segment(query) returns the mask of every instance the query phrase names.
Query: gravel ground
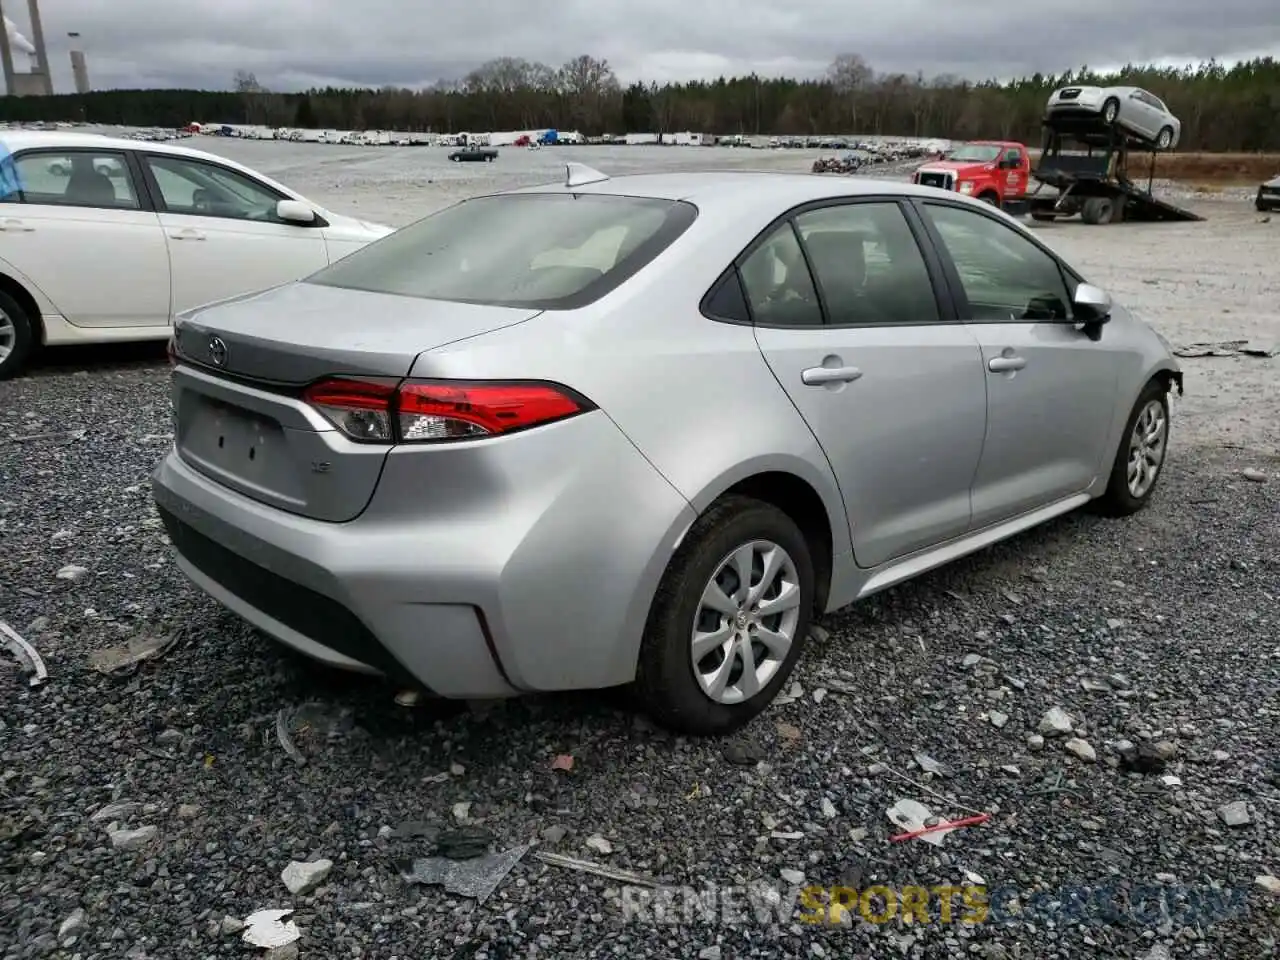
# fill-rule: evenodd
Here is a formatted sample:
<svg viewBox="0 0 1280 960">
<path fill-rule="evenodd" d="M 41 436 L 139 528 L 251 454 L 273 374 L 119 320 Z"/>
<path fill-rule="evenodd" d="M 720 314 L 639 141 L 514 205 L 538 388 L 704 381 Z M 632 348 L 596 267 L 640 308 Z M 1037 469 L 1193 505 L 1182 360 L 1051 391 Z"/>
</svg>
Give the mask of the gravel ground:
<svg viewBox="0 0 1280 960">
<path fill-rule="evenodd" d="M 170 440 L 165 368 L 153 349 L 56 353 L 29 376 L 0 387 L 0 616 L 40 649 L 51 679 L 30 690 L 6 654 L 0 661 L 0 957 L 181 958 L 253 955 L 234 928 L 255 909 L 294 908 L 302 958 L 658 956 L 662 957 L 1274 957 L 1280 901 L 1254 878 L 1280 874 L 1280 766 L 1274 744 L 1280 707 L 1280 431 L 1274 420 L 1277 359 L 1188 359 L 1188 396 L 1177 408 L 1174 454 L 1152 508 L 1127 522 L 1074 515 L 827 619 L 796 675 L 797 691 L 730 744 L 671 738 L 635 718 L 615 692 L 527 699 L 476 711 L 463 706 L 403 708 L 377 682 L 330 673 L 283 652 L 185 585 L 150 506 L 148 474 Z M 1276 340 L 1274 268 L 1261 241 L 1268 228 L 1240 204 L 1205 205 L 1209 223 L 1167 227 L 1047 228 L 1046 237 L 1176 340 Z M 400 880 L 397 863 L 428 853 L 427 829 L 457 826 L 460 815 L 494 833 L 499 851 L 524 842 L 700 890 L 772 883 L 783 894 L 784 923 L 719 900 L 717 911 L 662 923 L 622 884 L 524 856 L 484 904 Z M 786 908 L 797 878 L 821 886 L 985 884 L 997 905 L 986 923 L 810 925 Z M 314 153 L 257 165 L 338 209 L 370 215 L 377 171 L 362 173 L 335 148 L 301 148 Z M 939 847 L 917 839 L 894 843 L 887 808 L 907 797 L 948 818 L 987 812 L 991 821 L 950 833 Z M 172 637 L 175 645 L 128 676 L 107 676 L 90 668 L 90 653 L 127 641 Z M 291 895 L 280 875 L 291 859 L 334 862 L 317 890 Z M 1069 712 L 1071 732 L 1034 739 L 1048 710 Z M 275 738 L 281 708 L 306 763 L 296 764 Z M 450 196 L 404 181 L 422 209 Z M 409 163 L 414 150 L 386 160 L 367 150 L 359 163 Z M 1091 890 L 1102 889 L 1118 914 L 1100 913 Z M 571 772 L 550 768 L 563 753 L 576 758 Z"/>
</svg>

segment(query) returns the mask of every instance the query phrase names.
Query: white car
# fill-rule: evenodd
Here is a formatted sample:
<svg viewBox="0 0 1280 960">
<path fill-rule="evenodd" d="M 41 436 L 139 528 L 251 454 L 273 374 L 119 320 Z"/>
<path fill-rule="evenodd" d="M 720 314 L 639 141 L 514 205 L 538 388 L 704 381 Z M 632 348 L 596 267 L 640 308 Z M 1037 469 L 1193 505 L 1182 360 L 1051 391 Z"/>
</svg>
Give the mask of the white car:
<svg viewBox="0 0 1280 960">
<path fill-rule="evenodd" d="M 393 228 L 334 214 L 275 181 L 222 157 L 183 147 L 67 132 L 7 131 L 0 135 L 0 380 L 14 375 L 38 346 L 168 339 L 175 314 L 210 302 L 299 279 L 391 232 Z"/>
<path fill-rule="evenodd" d="M 1097 119 L 1102 125 L 1119 128 L 1150 143 L 1158 150 L 1170 150 L 1176 147 L 1180 139 L 1181 122 L 1158 97 L 1141 88 L 1129 86 L 1100 87 L 1092 86 L 1070 86 L 1055 90 L 1048 100 L 1045 119 L 1050 122 L 1060 118 Z"/>
</svg>

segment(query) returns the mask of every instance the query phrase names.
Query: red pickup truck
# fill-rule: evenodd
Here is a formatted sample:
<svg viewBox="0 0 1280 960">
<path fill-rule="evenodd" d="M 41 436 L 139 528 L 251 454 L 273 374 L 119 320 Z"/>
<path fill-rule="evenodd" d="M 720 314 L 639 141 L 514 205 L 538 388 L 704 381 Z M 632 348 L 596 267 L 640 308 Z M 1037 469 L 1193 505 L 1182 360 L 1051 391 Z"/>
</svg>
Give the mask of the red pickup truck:
<svg viewBox="0 0 1280 960">
<path fill-rule="evenodd" d="M 1031 166 L 1027 148 L 1023 143 L 1003 141 L 973 141 L 956 146 L 936 160 L 927 162 L 916 170 L 912 182 L 970 195 L 996 206 L 1006 206 L 1011 202 L 1025 199 L 1030 178 Z"/>
</svg>

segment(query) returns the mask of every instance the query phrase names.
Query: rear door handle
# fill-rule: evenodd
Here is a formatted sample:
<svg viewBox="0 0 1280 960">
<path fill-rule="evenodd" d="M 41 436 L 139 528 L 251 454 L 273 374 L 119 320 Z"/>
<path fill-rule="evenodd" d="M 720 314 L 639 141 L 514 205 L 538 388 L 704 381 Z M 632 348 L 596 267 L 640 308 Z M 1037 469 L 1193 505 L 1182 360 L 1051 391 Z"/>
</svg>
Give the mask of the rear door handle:
<svg viewBox="0 0 1280 960">
<path fill-rule="evenodd" d="M 1023 369 L 1027 364 L 1026 358 L 1017 356 L 1000 356 L 989 359 L 988 366 L 989 370 L 993 372 L 1009 372 Z"/>
<path fill-rule="evenodd" d="M 7 232 L 33 232 L 35 227 L 27 224 L 18 219 L 8 218 L 0 222 L 0 231 Z"/>
<path fill-rule="evenodd" d="M 860 378 L 863 374 L 861 370 L 853 366 L 833 367 L 824 367 L 820 366 L 806 369 L 802 373 L 802 380 L 804 384 L 814 386 L 838 383 L 845 383 L 854 381 Z"/>
<path fill-rule="evenodd" d="M 206 240 L 206 235 L 202 232 L 191 228 L 187 228 L 179 231 L 170 232 L 168 237 L 178 240 Z"/>
</svg>

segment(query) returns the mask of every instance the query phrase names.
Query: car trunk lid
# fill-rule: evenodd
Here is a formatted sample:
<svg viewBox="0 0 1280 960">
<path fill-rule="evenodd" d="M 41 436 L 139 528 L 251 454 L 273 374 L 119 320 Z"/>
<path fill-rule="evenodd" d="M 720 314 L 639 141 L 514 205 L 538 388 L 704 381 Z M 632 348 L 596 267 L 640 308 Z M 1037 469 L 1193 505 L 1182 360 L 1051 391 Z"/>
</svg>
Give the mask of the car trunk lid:
<svg viewBox="0 0 1280 960">
<path fill-rule="evenodd" d="M 181 459 L 205 476 L 245 496 L 280 509 L 319 520 L 342 522 L 360 515 L 372 496 L 391 445 L 353 442 L 301 398 L 304 386 L 330 376 L 379 378 L 394 381 L 404 378 L 421 352 L 532 319 L 540 310 L 489 306 L 366 293 L 302 282 L 216 304 L 180 319 L 174 330 L 178 359 L 173 384 L 175 442 Z"/>
</svg>

